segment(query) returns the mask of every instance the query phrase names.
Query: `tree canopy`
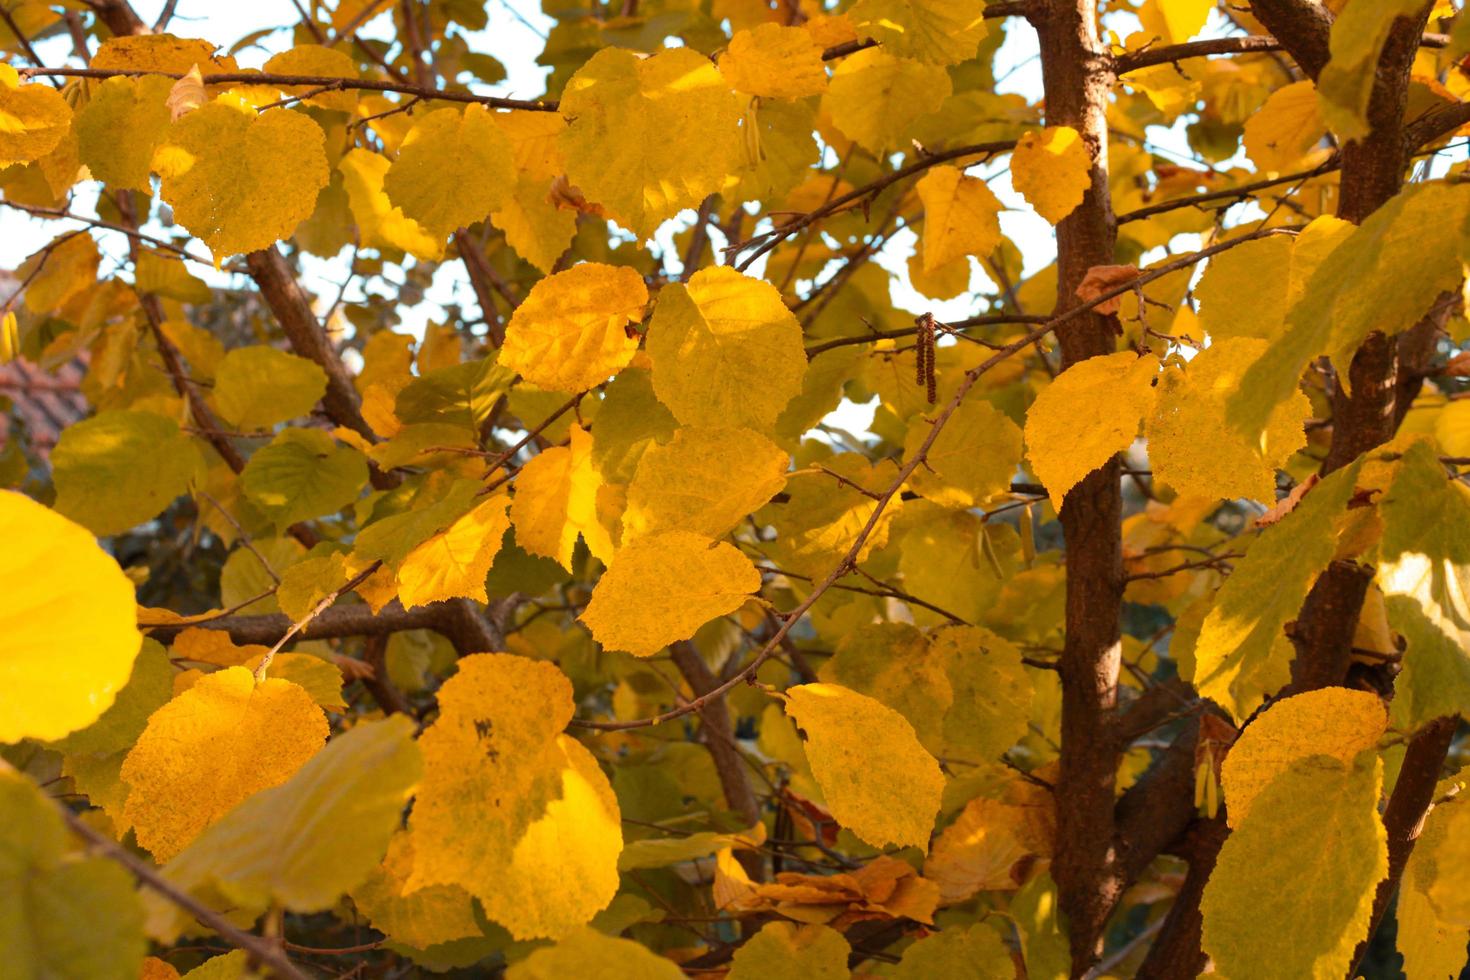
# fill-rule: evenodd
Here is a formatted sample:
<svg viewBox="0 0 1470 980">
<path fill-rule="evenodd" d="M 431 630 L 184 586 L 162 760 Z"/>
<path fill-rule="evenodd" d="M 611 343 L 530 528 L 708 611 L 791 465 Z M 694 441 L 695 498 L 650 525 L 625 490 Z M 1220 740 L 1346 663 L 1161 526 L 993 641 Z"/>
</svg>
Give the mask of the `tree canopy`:
<svg viewBox="0 0 1470 980">
<path fill-rule="evenodd" d="M 1470 327 L 1462 303 L 1470 248 L 1470 15 L 1452 0 L 629 0 L 525 7 L 515 0 L 298 0 L 293 21 L 222 37 L 175 0 L 11 0 L 0 5 L 0 228 L 44 243 L 11 274 L 0 315 L 0 974 L 22 978 L 398 977 L 426 973 L 537 978 L 946 978 L 1455 976 L 1470 942 L 1470 804 L 1460 798 L 1458 721 L 1470 708 Z M 535 37 L 535 52 L 499 28 L 512 15 Z"/>
</svg>

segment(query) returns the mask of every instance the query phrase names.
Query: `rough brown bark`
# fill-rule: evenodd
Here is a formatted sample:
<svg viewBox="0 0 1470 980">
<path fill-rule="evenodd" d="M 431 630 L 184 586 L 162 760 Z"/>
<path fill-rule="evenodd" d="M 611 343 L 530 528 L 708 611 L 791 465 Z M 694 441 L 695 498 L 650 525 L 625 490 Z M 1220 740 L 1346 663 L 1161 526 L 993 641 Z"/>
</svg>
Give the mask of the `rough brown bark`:
<svg viewBox="0 0 1470 980">
<path fill-rule="evenodd" d="M 1221 847 L 1228 833 L 1223 814 L 1213 819 L 1197 821 L 1192 828 L 1183 852 L 1190 863 L 1185 879 L 1161 930 L 1136 974 L 1137 980 L 1186 980 L 1200 975 L 1206 965 L 1206 957 L 1201 949 L 1202 919 L 1200 905 L 1206 885 L 1212 873 Z"/>
<path fill-rule="evenodd" d="M 1251 11 L 1272 33 L 1309 77 L 1315 79 L 1330 58 L 1329 40 L 1332 17 L 1329 11 L 1314 0 L 1251 0 Z"/>
<path fill-rule="evenodd" d="M 1389 875 L 1377 886 L 1368 935 L 1356 949 L 1347 977 L 1357 976 L 1356 969 L 1398 888 L 1408 859 L 1422 829 L 1423 821 L 1430 807 L 1443 764 L 1458 726 L 1458 717 L 1445 717 L 1432 722 L 1413 736 L 1408 744 L 1398 777 L 1384 813 L 1383 821 L 1388 838 Z"/>
<path fill-rule="evenodd" d="M 318 364 L 327 373 L 328 385 L 321 404 L 333 421 L 357 432 L 370 441 L 378 439 L 361 415 L 360 401 L 347 369 L 317 319 L 306 296 L 278 248 L 272 247 L 247 254 L 247 265 L 251 276 L 296 353 Z"/>
<path fill-rule="evenodd" d="M 406 610 L 395 600 L 375 615 L 366 605 L 340 605 L 325 610 L 309 622 L 294 638 L 303 640 L 382 635 L 416 629 L 431 629 L 449 638 L 461 653 L 497 651 L 503 646 L 497 627 L 469 600 L 452 600 Z M 169 642 L 184 628 L 198 628 L 225 631 L 236 644 L 273 645 L 291 629 L 292 622 L 285 614 L 231 615 L 195 624 L 153 628 L 148 634 L 162 642 Z"/>
<path fill-rule="evenodd" d="M 1074 974 L 1084 973 L 1099 956 L 1103 929 L 1123 889 L 1114 833 L 1115 779 L 1118 757 L 1116 704 L 1120 646 L 1119 618 L 1124 580 L 1120 537 L 1121 503 L 1119 463 L 1113 459 L 1067 493 L 1060 515 L 1066 541 L 1067 598 L 1064 648 L 1060 664 L 1063 692 L 1061 761 L 1057 789 L 1058 849 L 1053 867 L 1061 909 L 1069 921 Z M 1047 125 L 1068 125 L 1080 132 L 1091 156 L 1091 184 L 1081 204 L 1057 226 L 1058 264 L 1057 312 L 1080 305 L 1076 290 L 1090 267 L 1112 263 L 1115 232 L 1107 179 L 1107 103 L 1114 76 L 1112 62 L 1098 36 L 1096 0 L 1045 0 L 1027 10 L 1040 38 Z M 1058 329 L 1063 367 L 1116 350 L 1116 324 L 1110 317 L 1089 313 Z"/>
</svg>

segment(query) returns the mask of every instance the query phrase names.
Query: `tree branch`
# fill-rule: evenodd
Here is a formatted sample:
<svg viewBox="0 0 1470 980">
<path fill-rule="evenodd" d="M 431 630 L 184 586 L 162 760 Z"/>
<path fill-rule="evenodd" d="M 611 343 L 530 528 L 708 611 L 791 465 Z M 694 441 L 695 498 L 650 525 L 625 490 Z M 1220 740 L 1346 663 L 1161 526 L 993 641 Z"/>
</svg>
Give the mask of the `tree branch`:
<svg viewBox="0 0 1470 980">
<path fill-rule="evenodd" d="M 400 81 L 373 79 L 237 71 L 233 72 L 204 72 L 201 77 L 205 85 L 244 83 L 282 87 L 295 86 L 320 87 L 324 91 L 346 91 L 350 90 L 398 93 L 415 96 L 421 99 L 484 105 L 488 107 L 526 111 L 557 112 L 557 100 L 538 101 L 478 95 L 467 91 L 443 89 Z M 40 76 L 59 77 L 77 77 L 99 79 L 153 75 L 177 79 L 183 77 L 181 73 L 139 69 L 49 68 L 34 67 L 17 69 L 22 80 Z"/>
<path fill-rule="evenodd" d="M 119 863 L 135 876 L 139 882 L 158 893 L 191 915 L 232 945 L 246 952 L 253 959 L 271 968 L 277 976 L 291 980 L 307 980 L 306 976 L 287 958 L 283 950 L 269 940 L 241 930 L 226 918 L 177 888 L 156 869 L 86 823 L 66 807 L 58 805 L 57 809 L 71 831 L 105 856 Z"/>
</svg>

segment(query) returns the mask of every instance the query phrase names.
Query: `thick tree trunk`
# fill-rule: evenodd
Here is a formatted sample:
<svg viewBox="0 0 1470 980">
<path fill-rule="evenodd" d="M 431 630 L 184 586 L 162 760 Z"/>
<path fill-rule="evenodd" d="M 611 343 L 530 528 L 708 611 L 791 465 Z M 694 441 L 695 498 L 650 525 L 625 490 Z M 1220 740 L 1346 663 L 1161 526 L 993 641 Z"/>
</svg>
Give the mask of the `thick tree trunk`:
<svg viewBox="0 0 1470 980">
<path fill-rule="evenodd" d="M 1064 649 L 1060 666 L 1063 691 L 1061 765 L 1056 792 L 1058 840 L 1053 872 L 1058 883 L 1061 909 L 1069 921 L 1074 974 L 1082 974 L 1097 960 L 1105 924 L 1124 887 L 1114 834 L 1115 777 L 1118 760 L 1117 683 L 1120 663 L 1119 622 L 1123 585 L 1119 464 L 1113 459 L 1066 494 L 1060 517 L 1066 540 L 1067 599 Z M 1031 8 L 1029 15 L 1040 37 L 1047 125 L 1067 125 L 1080 132 L 1091 158 L 1091 184 L 1081 204 L 1058 225 L 1058 313 L 1081 304 L 1075 292 L 1090 267 L 1112 263 L 1115 233 L 1108 188 L 1106 107 L 1113 80 L 1113 66 L 1098 36 L 1096 0 L 1048 0 Z M 1063 367 L 1116 350 L 1116 321 L 1091 312 L 1058 329 Z"/>
</svg>

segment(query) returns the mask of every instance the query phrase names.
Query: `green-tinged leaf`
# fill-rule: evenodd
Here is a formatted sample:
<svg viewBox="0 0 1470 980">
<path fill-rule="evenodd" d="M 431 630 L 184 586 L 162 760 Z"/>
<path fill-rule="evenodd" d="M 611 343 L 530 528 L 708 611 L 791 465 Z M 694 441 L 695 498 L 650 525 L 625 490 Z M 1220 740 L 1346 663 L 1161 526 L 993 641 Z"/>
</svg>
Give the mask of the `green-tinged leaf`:
<svg viewBox="0 0 1470 980">
<path fill-rule="evenodd" d="M 5 827 L 6 846 L 0 849 L 0 950 L 4 951 L 4 972 L 7 977 L 82 980 L 127 980 L 137 977 L 146 949 L 142 926 L 143 916 L 131 877 L 119 864 L 102 857 L 67 859 L 64 853 L 65 828 L 54 804 L 28 779 L 8 767 L 0 767 L 0 824 Z"/>
<path fill-rule="evenodd" d="M 1463 485 L 1447 476 L 1431 441 L 1421 440 L 1408 447 L 1380 504 L 1384 535 L 1379 554 L 1378 581 L 1384 592 L 1389 625 L 1407 641 L 1393 705 L 1395 723 L 1411 730 L 1439 717 L 1470 711 L 1470 574 L 1470 497 Z"/>
<path fill-rule="evenodd" d="M 309 414 L 326 390 L 327 378 L 323 369 L 310 360 L 267 346 L 253 346 L 230 350 L 217 368 L 214 396 L 215 407 L 226 420 L 246 430 L 269 427 L 277 423 Z"/>
<path fill-rule="evenodd" d="M 269 905 L 301 912 L 321 911 L 364 880 L 383 857 L 390 838 L 400 824 L 403 808 L 420 777 L 421 765 L 410 718 L 398 717 L 364 723 L 337 737 L 286 782 L 253 795 L 198 838 L 163 869 L 166 878 L 191 894 L 224 898 L 222 908 L 263 910 Z M 149 934 L 169 942 L 188 926 L 188 917 L 167 899 L 150 892 L 147 902 Z"/>
<path fill-rule="evenodd" d="M 847 964 L 852 949 L 842 934 L 824 925 L 776 921 L 767 924 L 737 950 L 731 962 L 729 980 L 845 980 L 851 975 Z"/>
<path fill-rule="evenodd" d="M 1213 957 L 1221 974 L 1233 977 L 1274 976 L 1335 980 L 1347 974 L 1356 947 L 1367 935 L 1375 888 L 1388 871 L 1386 834 L 1378 813 L 1383 764 L 1370 752 L 1353 763 L 1317 755 L 1296 762 L 1256 796 L 1249 815 L 1225 841 L 1201 902 L 1204 950 Z M 1304 903 L 1298 891 L 1280 886 L 1285 880 L 1311 884 L 1311 900 Z M 1270 929 L 1260 929 L 1262 921 L 1274 924 Z"/>
<path fill-rule="evenodd" d="M 1313 358 L 1325 353 L 1332 356 L 1341 382 L 1346 384 L 1351 356 L 1372 330 L 1392 336 L 1410 328 L 1433 305 L 1442 291 L 1457 288 L 1462 274 L 1461 246 L 1462 230 L 1470 204 L 1470 187 L 1431 181 L 1409 187 L 1371 215 L 1321 260 L 1287 315 L 1284 331 L 1246 372 L 1228 406 L 1229 421 L 1250 439 L 1258 436 L 1277 407 L 1295 391 L 1302 372 Z"/>
<path fill-rule="evenodd" d="M 285 429 L 269 444 L 253 454 L 241 476 L 241 487 L 246 497 L 281 530 L 297 522 L 335 513 L 356 498 L 367 481 L 367 462 L 358 450 L 339 445 L 326 433 L 312 429 Z"/>
<path fill-rule="evenodd" d="M 672 961 L 659 956 L 635 942 L 606 936 L 590 928 L 582 928 L 565 937 L 555 945 L 538 949 L 525 959 L 511 966 L 506 972 L 507 980 L 564 980 L 570 976 L 589 980 L 682 980 L 684 974 Z"/>
<path fill-rule="evenodd" d="M 785 691 L 786 711 L 806 733 L 806 754 L 835 819 L 864 841 L 878 848 L 890 845 L 927 847 L 945 783 L 935 759 L 922 747 L 911 725 L 897 712 L 871 698 L 838 685 L 821 683 L 795 686 Z"/>
<path fill-rule="evenodd" d="M 1268 694 L 1274 693 L 1288 679 L 1293 650 L 1283 628 L 1296 617 L 1313 582 L 1331 561 L 1336 549 L 1335 525 L 1352 495 L 1361 461 L 1337 471 L 1316 485 L 1289 514 L 1260 534 L 1220 589 L 1202 627 L 1194 653 L 1195 665 L 1193 680 L 1201 695 L 1214 700 L 1240 721 L 1248 717 Z"/>
<path fill-rule="evenodd" d="M 107 411 L 65 429 L 52 455 L 53 476 L 57 489 L 56 510 L 98 535 L 118 534 L 157 516 L 177 497 L 187 491 L 200 466 L 199 456 L 190 440 L 173 420 L 150 412 Z"/>
</svg>

